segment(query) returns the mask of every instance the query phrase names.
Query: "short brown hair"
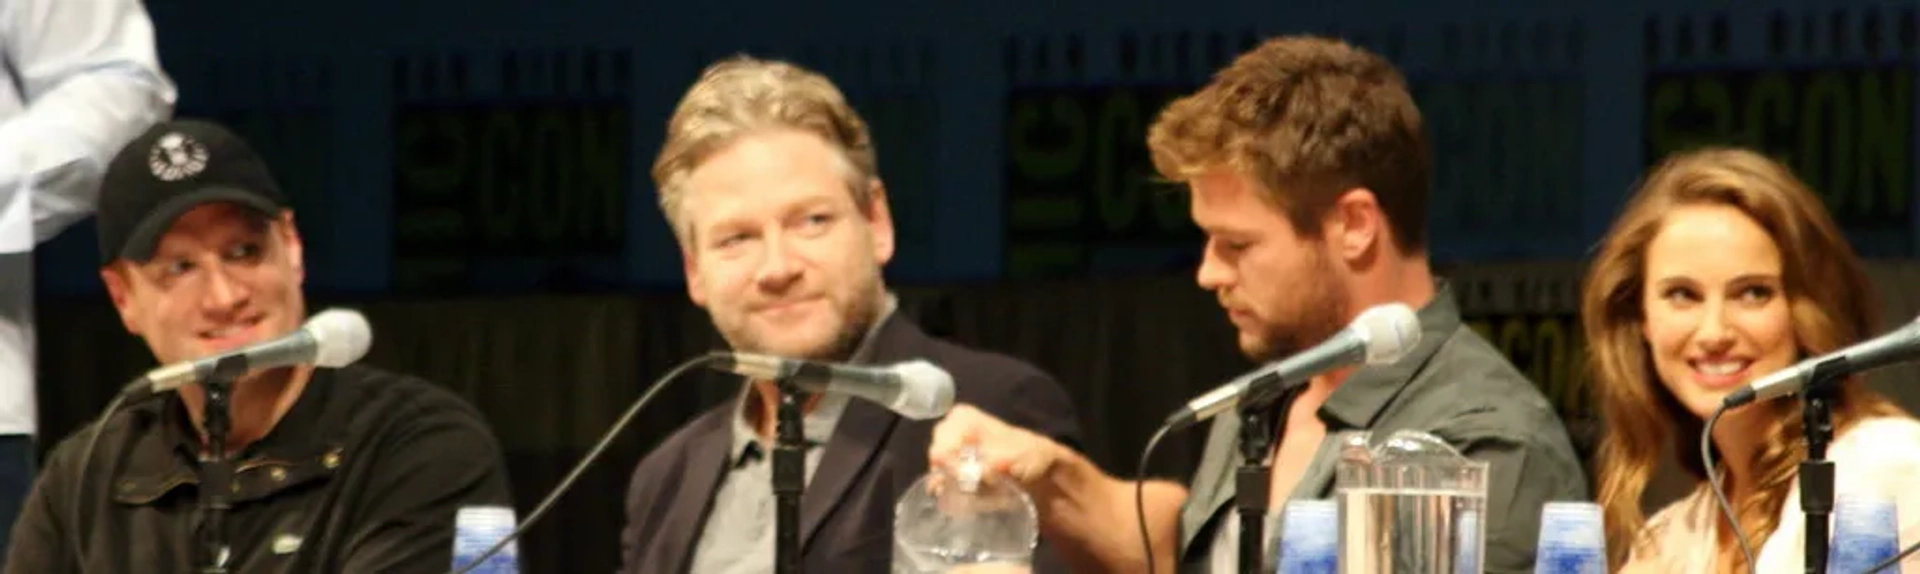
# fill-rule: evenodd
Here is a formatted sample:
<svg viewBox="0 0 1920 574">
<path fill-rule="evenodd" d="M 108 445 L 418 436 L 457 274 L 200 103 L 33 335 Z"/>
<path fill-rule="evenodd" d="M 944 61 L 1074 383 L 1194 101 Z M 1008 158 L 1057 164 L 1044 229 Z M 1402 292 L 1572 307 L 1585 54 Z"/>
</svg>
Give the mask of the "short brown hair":
<svg viewBox="0 0 1920 574">
<path fill-rule="evenodd" d="M 707 159 L 744 135 L 770 130 L 794 130 L 818 136 L 841 153 L 847 163 L 850 192 L 863 211 L 871 199 L 871 183 L 878 179 L 877 160 L 867 125 L 833 83 L 820 73 L 786 62 L 737 56 L 710 65 L 682 98 L 668 122 L 666 140 L 652 168 L 652 176 L 658 188 L 660 205 L 676 234 L 684 243 L 691 236 L 679 211 L 683 199 L 685 179 Z"/>
<path fill-rule="evenodd" d="M 1213 170 L 1230 169 L 1254 178 L 1267 189 L 1270 203 L 1283 211 L 1300 233 L 1318 232 L 1322 216 L 1345 191 L 1356 188 L 1370 189 L 1385 213 L 1400 249 L 1410 253 L 1424 251 L 1431 162 L 1422 117 L 1399 71 L 1384 58 L 1336 39 L 1310 36 L 1286 36 L 1268 40 L 1218 72 L 1204 89 L 1169 104 L 1151 127 L 1148 138 L 1154 164 L 1163 177 L 1182 183 Z"/>
</svg>

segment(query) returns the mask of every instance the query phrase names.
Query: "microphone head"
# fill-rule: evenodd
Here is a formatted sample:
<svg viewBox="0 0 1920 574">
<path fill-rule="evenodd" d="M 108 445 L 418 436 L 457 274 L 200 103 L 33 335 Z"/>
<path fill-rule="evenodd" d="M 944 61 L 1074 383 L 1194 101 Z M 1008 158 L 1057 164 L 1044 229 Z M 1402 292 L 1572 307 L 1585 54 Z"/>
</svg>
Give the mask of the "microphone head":
<svg viewBox="0 0 1920 574">
<path fill-rule="evenodd" d="M 917 420 L 929 420 L 944 416 L 953 405 L 955 390 L 953 378 L 947 371 L 925 360 L 915 360 L 894 365 L 888 368 L 899 380 L 898 392 L 891 406 L 893 411 L 907 418 Z"/>
<path fill-rule="evenodd" d="M 369 350 L 372 338 L 370 325 L 361 313 L 347 309 L 328 309 L 315 315 L 301 328 L 315 339 L 315 353 L 314 364 L 319 367 L 338 368 L 359 361 Z"/>
<path fill-rule="evenodd" d="M 1397 362 L 1418 346 L 1421 339 L 1421 326 L 1415 310 L 1403 303 L 1391 303 L 1370 308 L 1361 313 L 1352 323 L 1350 328 L 1365 344 L 1366 363 L 1372 365 L 1385 365 Z"/>
</svg>

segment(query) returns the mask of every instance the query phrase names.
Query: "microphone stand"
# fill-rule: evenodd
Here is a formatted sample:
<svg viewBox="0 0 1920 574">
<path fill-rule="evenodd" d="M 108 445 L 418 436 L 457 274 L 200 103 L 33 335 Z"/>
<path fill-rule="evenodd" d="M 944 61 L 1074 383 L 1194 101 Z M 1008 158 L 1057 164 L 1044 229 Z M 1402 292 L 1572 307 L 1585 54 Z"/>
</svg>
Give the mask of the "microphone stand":
<svg viewBox="0 0 1920 574">
<path fill-rule="evenodd" d="M 1803 393 L 1803 422 L 1808 451 L 1799 468 L 1800 503 L 1805 516 L 1805 571 L 1809 574 L 1824 574 L 1827 570 L 1829 551 L 1829 520 L 1834 504 L 1834 465 L 1825 455 L 1833 432 L 1830 405 L 1834 392 L 1833 383 L 1845 375 L 1845 371 L 1839 368 L 1842 358 L 1816 364 L 1808 378 L 1808 384 Z"/>
<path fill-rule="evenodd" d="M 233 384 L 247 369 L 248 361 L 244 355 L 232 355 L 217 361 L 209 376 L 198 382 L 204 391 L 203 423 L 207 437 L 207 449 L 199 467 L 200 483 L 199 508 L 203 521 L 200 535 L 202 549 L 200 574 L 228 574 L 227 564 L 230 554 L 225 526 L 225 515 L 231 508 L 233 470 L 226 443 L 231 429 L 230 396 Z"/>
<path fill-rule="evenodd" d="M 805 461 L 806 446 L 801 405 L 808 394 L 786 377 L 775 381 L 779 391 L 779 402 L 777 417 L 777 442 L 773 453 L 771 478 L 773 492 L 776 498 L 776 549 L 775 572 L 779 574 L 798 574 L 802 573 L 799 538 L 800 500 L 805 487 L 806 474 Z"/>
<path fill-rule="evenodd" d="M 1241 574 L 1256 574 L 1267 571 L 1265 567 L 1266 548 L 1264 532 L 1265 520 L 1270 507 L 1271 473 L 1269 458 L 1273 445 L 1278 439 L 1274 422 L 1276 411 L 1292 403 L 1300 388 L 1299 384 L 1261 396 L 1245 396 L 1238 409 L 1242 420 L 1240 447 L 1242 462 L 1236 474 L 1235 505 L 1239 515 L 1238 570 Z M 1275 408 L 1276 398 L 1281 407 Z"/>
<path fill-rule="evenodd" d="M 1238 573 L 1253 574 L 1263 571 L 1264 553 L 1263 533 L 1265 518 L 1270 503 L 1271 471 L 1267 461 L 1273 435 L 1270 411 L 1264 408 L 1251 408 L 1240 411 L 1243 420 L 1240 444 L 1243 461 L 1237 472 L 1236 501 L 1240 524 L 1240 536 L 1238 550 Z"/>
</svg>

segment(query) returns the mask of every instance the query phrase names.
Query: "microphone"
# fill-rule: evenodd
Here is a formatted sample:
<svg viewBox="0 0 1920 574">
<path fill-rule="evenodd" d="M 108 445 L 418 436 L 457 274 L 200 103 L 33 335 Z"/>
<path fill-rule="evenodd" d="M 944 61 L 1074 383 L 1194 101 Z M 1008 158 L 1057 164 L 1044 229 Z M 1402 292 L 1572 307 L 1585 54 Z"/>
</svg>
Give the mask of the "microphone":
<svg viewBox="0 0 1920 574">
<path fill-rule="evenodd" d="M 1421 335 L 1419 319 L 1410 307 L 1400 302 L 1372 307 L 1363 312 L 1348 326 L 1317 346 L 1282 360 L 1265 365 L 1195 399 L 1166 419 L 1165 426 L 1176 430 L 1204 421 L 1244 403 L 1252 404 L 1307 381 L 1314 376 L 1339 368 L 1361 364 L 1384 365 L 1397 362 L 1418 345 Z"/>
<path fill-rule="evenodd" d="M 1920 318 L 1905 326 L 1870 340 L 1817 357 L 1805 360 L 1770 374 L 1732 393 L 1723 400 L 1724 407 L 1729 409 L 1760 400 L 1766 400 L 1799 392 L 1814 384 L 1823 384 L 1828 381 L 1814 379 L 1815 375 L 1838 377 L 1920 359 Z"/>
<path fill-rule="evenodd" d="M 276 339 L 258 343 L 209 357 L 174 363 L 149 371 L 146 375 L 123 388 L 122 393 L 141 392 L 160 393 L 212 378 L 225 361 L 238 361 L 237 372 L 305 364 L 331 368 L 343 367 L 362 358 L 369 349 L 372 335 L 368 322 L 360 312 L 344 309 L 329 309 L 313 316 L 297 331 Z"/>
<path fill-rule="evenodd" d="M 807 361 L 741 352 L 716 352 L 711 366 L 718 370 L 760 379 L 787 380 L 807 391 L 848 395 L 877 403 L 906 418 L 917 420 L 927 420 L 944 416 L 952 406 L 955 391 L 952 376 L 946 371 L 925 360 L 915 360 L 882 367 L 874 367 Z"/>
</svg>

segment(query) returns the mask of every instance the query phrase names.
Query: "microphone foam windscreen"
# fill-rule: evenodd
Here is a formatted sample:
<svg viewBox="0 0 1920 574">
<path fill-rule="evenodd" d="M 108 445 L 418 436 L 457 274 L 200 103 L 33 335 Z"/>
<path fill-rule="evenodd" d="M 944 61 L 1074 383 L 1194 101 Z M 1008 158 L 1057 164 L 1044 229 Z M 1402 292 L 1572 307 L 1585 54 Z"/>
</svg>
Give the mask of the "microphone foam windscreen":
<svg viewBox="0 0 1920 574">
<path fill-rule="evenodd" d="M 1418 345 L 1421 339 L 1421 326 L 1416 313 L 1405 303 L 1392 303 L 1368 308 L 1352 324 L 1366 342 L 1366 360 L 1368 364 L 1381 365 L 1397 362 Z"/>
<path fill-rule="evenodd" d="M 926 420 L 942 417 L 950 410 L 954 401 L 955 388 L 951 374 L 932 363 L 922 360 L 916 360 L 898 364 L 892 367 L 901 381 L 901 386 L 894 410 L 904 416 L 918 420 Z"/>
<path fill-rule="evenodd" d="M 361 359 L 369 350 L 372 336 L 369 323 L 360 312 L 346 309 L 330 309 L 314 315 L 304 327 L 316 340 L 315 363 L 318 367 L 333 368 L 343 367 Z"/>
</svg>

